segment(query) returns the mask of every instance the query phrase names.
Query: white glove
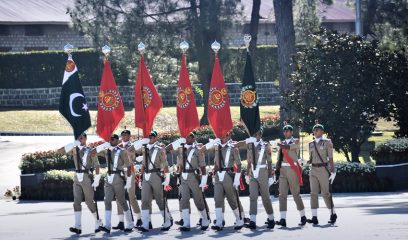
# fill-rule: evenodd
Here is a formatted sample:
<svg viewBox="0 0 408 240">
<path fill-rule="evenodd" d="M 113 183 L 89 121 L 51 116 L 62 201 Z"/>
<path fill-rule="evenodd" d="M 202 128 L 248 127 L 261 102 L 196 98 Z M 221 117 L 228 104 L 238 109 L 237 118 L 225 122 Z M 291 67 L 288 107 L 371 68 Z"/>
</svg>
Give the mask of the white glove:
<svg viewBox="0 0 408 240">
<path fill-rule="evenodd" d="M 240 181 L 241 173 L 236 173 L 235 175 L 233 184 L 234 188 L 238 188 L 240 185 Z"/>
<path fill-rule="evenodd" d="M 220 144 L 221 144 L 221 142 L 219 138 L 215 138 L 217 139 L 209 139 L 209 141 L 206 145 L 205 143 L 205 148 L 208 150 L 212 149 L 212 147 L 213 149 L 215 145 Z"/>
<path fill-rule="evenodd" d="M 134 142 L 133 141 L 133 145 L 135 149 L 135 150 L 139 150 L 144 144 L 148 144 L 150 142 L 149 138 L 145 138 L 138 140 Z"/>
<path fill-rule="evenodd" d="M 170 181 L 170 173 L 166 173 L 164 182 L 161 184 L 165 187 L 167 187 L 169 185 Z"/>
<path fill-rule="evenodd" d="M 272 148 L 277 148 L 277 142 L 273 140 L 272 140 L 268 143 L 270 143 Z"/>
<path fill-rule="evenodd" d="M 332 185 L 333 183 L 333 182 L 336 176 L 336 172 L 332 172 L 329 177 L 329 180 Z"/>
<path fill-rule="evenodd" d="M 139 189 L 142 189 L 142 181 L 139 181 L 138 185 Z"/>
<path fill-rule="evenodd" d="M 273 176 L 269 178 L 268 181 L 268 185 L 270 186 L 274 184 L 276 180 L 276 178 L 277 177 Z"/>
<path fill-rule="evenodd" d="M 258 140 L 254 137 L 249 137 L 251 138 L 246 138 L 245 141 L 246 144 L 253 143 L 254 143 Z"/>
<path fill-rule="evenodd" d="M 128 176 L 130 177 L 127 177 L 126 182 L 126 184 L 124 188 L 129 192 L 129 190 L 131 187 L 131 182 L 132 176 Z"/>
<path fill-rule="evenodd" d="M 178 149 L 181 145 L 182 143 L 186 143 L 186 139 L 185 138 L 181 138 L 171 143 L 171 144 L 174 150 Z"/>
<path fill-rule="evenodd" d="M 249 185 L 250 183 L 250 176 L 246 175 L 245 178 L 246 183 Z"/>
<path fill-rule="evenodd" d="M 97 154 L 98 153 L 102 151 L 111 147 L 110 143 L 108 142 L 106 142 L 96 147 Z"/>
<path fill-rule="evenodd" d="M 96 190 L 96 189 L 99 185 L 101 177 L 101 176 L 100 174 L 96 174 L 94 177 L 94 182 L 93 180 L 92 186 L 94 189 L 95 192 Z"/>
<path fill-rule="evenodd" d="M 206 186 L 207 186 L 207 182 L 208 176 L 206 175 L 202 175 L 201 182 L 199 186 L 202 190 L 203 191 L 204 191 Z"/>
<path fill-rule="evenodd" d="M 302 167 L 307 165 L 307 161 L 303 159 L 298 159 L 298 163 L 299 163 L 301 167 L 302 165 Z"/>
<path fill-rule="evenodd" d="M 143 156 L 139 156 L 137 157 L 136 158 L 136 162 L 140 162 L 139 163 L 143 161 Z"/>
<path fill-rule="evenodd" d="M 75 147 L 80 145 L 80 142 L 77 140 L 75 140 L 75 141 L 64 146 L 65 152 L 69 152 L 70 151 Z"/>
</svg>

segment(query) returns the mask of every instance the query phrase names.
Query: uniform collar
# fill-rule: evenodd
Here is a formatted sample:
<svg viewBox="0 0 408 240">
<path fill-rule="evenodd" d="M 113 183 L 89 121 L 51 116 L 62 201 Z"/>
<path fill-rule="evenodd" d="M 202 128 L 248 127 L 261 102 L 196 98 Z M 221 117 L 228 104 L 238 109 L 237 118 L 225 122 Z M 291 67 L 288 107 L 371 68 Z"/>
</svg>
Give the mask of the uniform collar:
<svg viewBox="0 0 408 240">
<path fill-rule="evenodd" d="M 318 143 L 322 140 L 322 137 L 318 138 L 315 138 L 315 142 Z"/>
<path fill-rule="evenodd" d="M 223 145 L 222 143 L 220 144 L 222 148 L 223 147 L 224 147 L 228 145 L 229 147 L 231 145 L 232 141 L 233 140 L 230 140 L 225 143 Z"/>
<path fill-rule="evenodd" d="M 294 138 L 292 137 L 288 139 L 285 139 L 286 144 L 290 144 L 288 143 L 293 142 Z"/>
<path fill-rule="evenodd" d="M 83 150 L 81 149 L 86 148 L 86 145 L 80 145 L 78 146 L 79 150 Z"/>
<path fill-rule="evenodd" d="M 257 147 L 259 145 L 263 145 L 263 140 L 261 139 L 258 141 L 254 142 L 255 147 Z"/>
<path fill-rule="evenodd" d="M 122 141 L 122 143 L 121 143 L 123 147 L 124 147 L 128 145 L 129 141 Z"/>
<path fill-rule="evenodd" d="M 150 150 L 151 149 L 158 144 L 157 143 L 156 141 L 155 143 L 151 144 L 147 144 L 147 148 Z"/>
</svg>

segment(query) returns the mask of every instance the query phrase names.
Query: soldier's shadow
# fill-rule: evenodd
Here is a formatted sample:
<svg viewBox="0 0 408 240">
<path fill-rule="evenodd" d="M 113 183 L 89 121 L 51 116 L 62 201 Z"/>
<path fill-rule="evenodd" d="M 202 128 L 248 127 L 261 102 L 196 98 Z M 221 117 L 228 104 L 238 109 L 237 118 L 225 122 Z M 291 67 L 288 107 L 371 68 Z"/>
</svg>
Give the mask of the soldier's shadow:
<svg viewBox="0 0 408 240">
<path fill-rule="evenodd" d="M 321 225 L 313 225 L 313 227 L 320 228 L 336 228 L 339 226 L 335 225 L 328 223 L 329 224 Z"/>
<path fill-rule="evenodd" d="M 176 239 L 182 239 L 189 238 L 197 236 L 204 234 L 208 231 L 210 230 L 208 230 L 202 231 L 201 229 L 197 228 L 191 228 L 191 230 L 187 232 L 183 232 L 179 231 L 179 235 L 175 236 Z"/>
<path fill-rule="evenodd" d="M 229 226 L 231 227 L 224 227 L 222 231 L 218 231 L 210 230 L 214 232 L 214 234 L 210 234 L 209 237 L 212 238 L 216 238 L 229 236 L 233 234 L 242 231 L 240 230 L 235 230 L 233 226 Z"/>
<path fill-rule="evenodd" d="M 273 229 L 263 228 L 256 228 L 258 229 L 250 230 L 250 233 L 247 233 L 243 234 L 244 236 L 251 237 L 256 237 L 263 234 L 268 232 L 272 232 L 274 231 Z"/>
<path fill-rule="evenodd" d="M 298 226 L 296 227 L 281 227 L 277 228 L 280 230 L 293 231 L 294 231 L 302 229 L 302 227 Z"/>
</svg>

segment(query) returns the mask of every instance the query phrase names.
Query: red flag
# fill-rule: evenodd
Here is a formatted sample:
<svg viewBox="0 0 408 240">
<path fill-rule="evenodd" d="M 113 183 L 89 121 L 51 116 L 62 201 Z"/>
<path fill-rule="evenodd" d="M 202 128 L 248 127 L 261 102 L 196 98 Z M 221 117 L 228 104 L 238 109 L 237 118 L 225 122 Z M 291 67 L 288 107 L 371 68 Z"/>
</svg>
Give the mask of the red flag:
<svg viewBox="0 0 408 240">
<path fill-rule="evenodd" d="M 144 57 L 141 56 L 137 75 L 136 79 L 136 83 L 134 91 L 135 119 L 135 126 L 142 129 L 144 137 L 148 137 L 153 125 L 154 120 L 159 110 L 163 107 L 163 103 L 150 77 L 150 75 L 144 61 Z"/>
<path fill-rule="evenodd" d="M 215 57 L 215 61 L 212 76 L 208 104 L 208 119 L 211 126 L 217 138 L 221 138 L 229 131 L 233 128 L 233 125 L 231 117 L 229 100 L 226 86 L 224 80 L 219 62 L 218 56 L 216 53 Z"/>
<path fill-rule="evenodd" d="M 123 103 L 115 82 L 109 62 L 106 58 L 104 61 L 104 66 L 100 88 L 98 98 L 98 103 L 97 122 L 96 131 L 99 136 L 106 141 L 109 141 L 112 134 L 121 120 L 124 116 L 124 110 Z"/>
<path fill-rule="evenodd" d="M 177 94 L 177 114 L 178 124 L 180 132 L 181 137 L 186 137 L 188 133 L 195 129 L 199 127 L 199 122 L 194 95 L 189 77 L 188 69 L 186 65 L 186 57 L 184 53 L 182 57 L 182 62 L 180 70 L 179 80 Z"/>
</svg>

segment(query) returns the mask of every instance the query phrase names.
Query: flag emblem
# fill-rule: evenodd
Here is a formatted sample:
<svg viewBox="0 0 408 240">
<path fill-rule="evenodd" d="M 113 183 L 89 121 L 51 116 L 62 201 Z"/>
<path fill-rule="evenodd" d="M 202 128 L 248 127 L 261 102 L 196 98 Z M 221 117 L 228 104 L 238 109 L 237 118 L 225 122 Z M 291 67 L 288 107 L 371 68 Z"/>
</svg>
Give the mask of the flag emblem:
<svg viewBox="0 0 408 240">
<path fill-rule="evenodd" d="M 215 87 L 210 89 L 210 102 L 209 102 L 211 107 L 217 109 L 223 108 L 226 102 L 225 99 L 225 97 L 227 94 L 227 92 L 225 88 L 219 89 Z"/>
<path fill-rule="evenodd" d="M 66 64 L 66 66 L 65 71 L 68 72 L 72 72 L 75 68 L 75 62 L 72 60 L 68 60 Z"/>
<path fill-rule="evenodd" d="M 178 89 L 177 100 L 177 106 L 181 108 L 185 108 L 189 105 L 190 101 L 190 97 L 188 96 L 192 93 L 192 89 L 189 87 L 184 88 L 179 87 Z"/>
<path fill-rule="evenodd" d="M 144 108 L 146 109 L 150 104 L 152 101 L 152 95 L 153 95 L 150 89 L 146 86 L 144 86 L 142 91 L 143 99 Z"/>
<path fill-rule="evenodd" d="M 106 111 L 111 111 L 117 108 L 118 105 L 120 101 L 120 97 L 118 92 L 117 91 L 113 89 L 110 89 L 105 91 L 101 90 L 99 94 L 99 102 L 102 109 Z"/>
<path fill-rule="evenodd" d="M 255 88 L 251 85 L 249 85 L 244 87 L 243 87 L 241 91 L 241 98 L 240 100 L 243 107 L 248 108 L 252 108 L 257 106 L 257 102 L 256 92 Z"/>
</svg>

